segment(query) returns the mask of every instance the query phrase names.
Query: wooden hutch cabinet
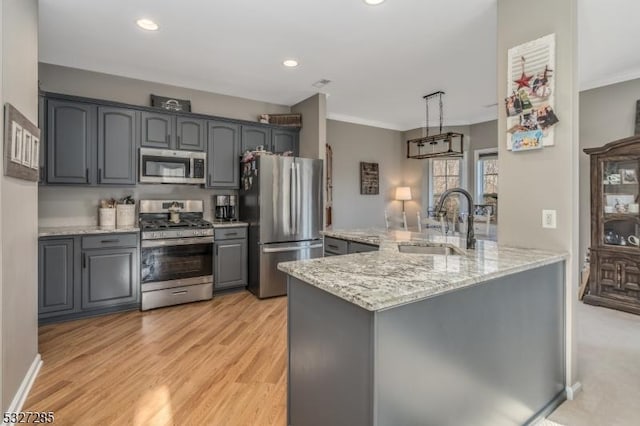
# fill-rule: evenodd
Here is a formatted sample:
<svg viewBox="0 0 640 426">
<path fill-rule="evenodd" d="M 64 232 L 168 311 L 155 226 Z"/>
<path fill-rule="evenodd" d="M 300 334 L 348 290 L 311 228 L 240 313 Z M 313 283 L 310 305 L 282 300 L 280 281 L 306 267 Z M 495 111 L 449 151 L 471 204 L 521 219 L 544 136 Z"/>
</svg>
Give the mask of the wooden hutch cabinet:
<svg viewBox="0 0 640 426">
<path fill-rule="evenodd" d="M 607 307 L 633 313 L 640 314 L 640 213 L 639 209 L 640 185 L 640 137 L 636 136 L 612 142 L 600 148 L 585 149 L 584 152 L 590 155 L 591 179 L 591 248 L 589 290 L 584 299 L 585 303 Z"/>
</svg>

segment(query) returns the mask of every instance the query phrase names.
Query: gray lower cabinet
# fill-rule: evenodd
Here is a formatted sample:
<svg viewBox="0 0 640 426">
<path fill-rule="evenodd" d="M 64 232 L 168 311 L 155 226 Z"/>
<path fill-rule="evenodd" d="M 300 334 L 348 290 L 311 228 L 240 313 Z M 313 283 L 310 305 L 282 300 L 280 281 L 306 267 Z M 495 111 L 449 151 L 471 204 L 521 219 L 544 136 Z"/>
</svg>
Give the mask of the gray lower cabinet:
<svg viewBox="0 0 640 426">
<path fill-rule="evenodd" d="M 98 111 L 97 170 L 97 184 L 135 185 L 137 181 L 136 155 L 137 137 L 137 111 L 128 109 L 111 107 L 99 107 Z"/>
<path fill-rule="evenodd" d="M 214 291 L 238 287 L 245 287 L 248 282 L 248 251 L 246 233 L 246 227 L 240 228 L 224 228 L 215 230 L 214 273 Z"/>
<path fill-rule="evenodd" d="M 139 253 L 139 233 L 115 233 L 107 234 L 63 237 L 42 237 L 39 242 L 39 296 L 39 321 L 50 322 L 72 319 L 130 309 L 139 308 L 140 298 Z"/>
<path fill-rule="evenodd" d="M 188 117 L 178 116 L 176 118 L 176 135 L 177 139 L 176 148 L 180 150 L 197 151 L 205 151 L 206 143 L 206 122 L 205 120 Z"/>
<path fill-rule="evenodd" d="M 326 256 L 343 255 L 348 254 L 369 252 L 374 251 L 378 251 L 379 247 L 375 245 L 366 244 L 352 241 L 348 241 L 331 237 L 324 237 L 324 255 Z"/>
<path fill-rule="evenodd" d="M 58 100 L 49 100 L 47 106 L 47 122 L 46 139 L 47 161 L 47 182 L 55 184 L 90 184 L 95 183 L 94 168 L 94 149 L 96 141 L 97 106 L 87 103 Z"/>
<path fill-rule="evenodd" d="M 373 245 L 367 244 L 350 241 L 349 243 L 348 252 L 349 254 L 356 253 L 361 253 L 374 251 L 378 251 L 380 247 Z"/>
<path fill-rule="evenodd" d="M 38 308 L 40 316 L 50 316 L 54 314 L 64 314 L 73 312 L 75 307 L 74 298 L 74 278 L 75 274 L 74 265 L 74 238 L 61 238 L 41 240 L 39 245 L 38 260 Z"/>
<path fill-rule="evenodd" d="M 219 188 L 239 188 L 240 140 L 240 125 L 233 123 L 221 121 L 209 121 L 207 126 L 208 128 L 208 151 L 207 155 L 208 167 L 208 171 L 207 186 Z"/>
<path fill-rule="evenodd" d="M 289 151 L 293 152 L 293 156 L 299 156 L 299 133 L 297 130 L 273 129 L 272 132 L 272 138 L 271 149 L 274 153 L 281 154 Z"/>
<path fill-rule="evenodd" d="M 82 300 L 81 305 L 82 309 L 88 309 L 112 307 L 124 304 L 135 303 L 139 301 L 138 248 L 116 248 L 114 249 L 96 249 L 83 251 L 82 294 Z"/>
<path fill-rule="evenodd" d="M 260 146 L 267 150 L 271 150 L 271 128 L 255 126 L 243 125 L 242 127 L 242 131 L 241 152 L 243 153 L 248 150 L 255 150 Z"/>
<path fill-rule="evenodd" d="M 175 144 L 175 118 L 172 114 L 155 112 L 143 111 L 141 114 L 141 137 L 140 146 L 145 147 L 163 149 L 171 149 Z"/>
</svg>

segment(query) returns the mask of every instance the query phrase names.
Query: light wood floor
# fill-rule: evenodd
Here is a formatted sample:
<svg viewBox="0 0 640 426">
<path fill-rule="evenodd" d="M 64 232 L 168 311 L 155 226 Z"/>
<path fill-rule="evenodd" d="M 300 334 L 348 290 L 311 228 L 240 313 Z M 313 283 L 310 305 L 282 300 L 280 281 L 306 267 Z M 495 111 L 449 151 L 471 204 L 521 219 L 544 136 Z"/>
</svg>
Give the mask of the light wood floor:
<svg viewBox="0 0 640 426">
<path fill-rule="evenodd" d="M 286 425 L 286 297 L 258 301 L 248 291 L 216 297 L 210 301 L 144 312 L 131 312 L 39 327 L 39 347 L 44 363 L 24 408 L 30 411 L 54 411 L 57 425 Z"/>
</svg>

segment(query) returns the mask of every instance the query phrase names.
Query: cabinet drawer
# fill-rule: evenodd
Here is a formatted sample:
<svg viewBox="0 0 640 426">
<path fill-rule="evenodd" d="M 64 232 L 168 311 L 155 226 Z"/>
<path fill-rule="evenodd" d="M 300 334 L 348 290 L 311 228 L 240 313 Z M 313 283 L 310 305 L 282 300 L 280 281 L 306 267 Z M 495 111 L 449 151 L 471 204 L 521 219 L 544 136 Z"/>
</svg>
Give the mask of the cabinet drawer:
<svg viewBox="0 0 640 426">
<path fill-rule="evenodd" d="M 348 252 L 351 254 L 352 253 L 361 253 L 374 251 L 378 251 L 378 246 L 355 242 L 349 242 L 349 248 Z"/>
<path fill-rule="evenodd" d="M 211 299 L 213 295 L 213 283 L 202 284 L 144 292 L 142 294 L 141 310 L 145 310 L 185 303 Z"/>
<path fill-rule="evenodd" d="M 237 227 L 233 228 L 218 228 L 214 230 L 214 240 L 239 239 L 243 239 L 247 237 L 247 231 L 246 227 Z"/>
<path fill-rule="evenodd" d="M 325 237 L 324 242 L 325 252 L 327 252 L 340 255 L 348 253 L 348 243 L 347 241 L 329 237 Z"/>
<path fill-rule="evenodd" d="M 108 248 L 117 247 L 137 247 L 138 234 L 130 233 L 125 234 L 107 234 L 88 236 L 82 237 L 82 248 L 85 249 Z"/>
</svg>

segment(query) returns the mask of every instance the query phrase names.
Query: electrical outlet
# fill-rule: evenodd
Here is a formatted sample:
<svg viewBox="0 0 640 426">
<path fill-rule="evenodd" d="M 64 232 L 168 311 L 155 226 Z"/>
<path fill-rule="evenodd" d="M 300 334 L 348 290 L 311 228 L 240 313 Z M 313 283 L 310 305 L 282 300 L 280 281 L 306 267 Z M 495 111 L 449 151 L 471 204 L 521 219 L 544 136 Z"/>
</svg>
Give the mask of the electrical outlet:
<svg viewBox="0 0 640 426">
<path fill-rule="evenodd" d="M 545 228 L 555 229 L 556 227 L 556 210 L 542 210 L 542 227 Z"/>
</svg>

